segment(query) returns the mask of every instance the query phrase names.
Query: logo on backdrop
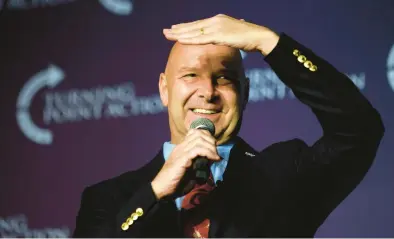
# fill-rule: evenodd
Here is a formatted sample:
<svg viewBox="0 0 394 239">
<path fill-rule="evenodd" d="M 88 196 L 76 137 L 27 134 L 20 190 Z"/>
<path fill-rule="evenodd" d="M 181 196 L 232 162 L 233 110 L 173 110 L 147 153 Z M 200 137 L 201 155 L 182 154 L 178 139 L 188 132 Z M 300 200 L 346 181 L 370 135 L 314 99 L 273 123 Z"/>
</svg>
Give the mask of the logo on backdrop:
<svg viewBox="0 0 394 239">
<path fill-rule="evenodd" d="M 390 85 L 393 91 L 394 91 L 394 44 L 393 44 L 389 53 L 387 61 L 387 77 Z"/>
<path fill-rule="evenodd" d="M 291 89 L 289 88 L 283 83 L 272 69 L 268 68 L 251 68 L 245 70 L 245 75 L 249 78 L 250 82 L 249 101 L 250 103 L 262 101 L 273 100 L 277 100 L 294 99 L 295 97 Z M 356 73 L 346 74 L 352 81 L 360 90 L 364 89 L 366 84 L 366 78 L 365 73 L 361 72 L 362 73 Z"/>
<path fill-rule="evenodd" d="M 37 144 L 48 145 L 53 142 L 53 132 L 46 128 L 42 128 L 33 122 L 30 112 L 30 107 L 33 100 L 41 89 L 50 88 L 43 94 L 44 102 L 44 108 L 42 109 L 43 121 L 44 125 L 70 123 L 92 120 L 116 118 L 123 118 L 144 115 L 151 115 L 166 111 L 166 108 L 162 105 L 160 97 L 158 94 L 137 97 L 135 88 L 132 82 L 126 82 L 114 85 L 106 85 L 93 88 L 83 89 L 71 89 L 67 91 L 58 91 L 54 89 L 57 86 L 65 79 L 65 73 L 61 68 L 55 65 L 49 65 L 47 68 L 42 70 L 31 77 L 22 88 L 17 99 L 17 107 L 16 118 L 20 129 L 26 137 Z"/>
<path fill-rule="evenodd" d="M 54 6 L 74 2 L 78 0 L 35 0 L 31 1 L 25 0 L 9 0 L 6 9 L 28 9 L 40 7 Z M 130 15 L 133 9 L 133 5 L 132 0 L 97 0 L 101 5 L 110 12 L 117 15 Z M 3 1 L 0 0 L 1 5 L 0 6 L 0 10 L 3 5 Z"/>
<path fill-rule="evenodd" d="M 117 15 L 129 15 L 131 14 L 133 9 L 133 5 L 131 0 L 99 0 L 100 3 L 109 11 Z"/>
<path fill-rule="evenodd" d="M 53 139 L 53 135 L 50 130 L 41 128 L 34 124 L 30 115 L 30 106 L 34 96 L 40 90 L 45 87 L 53 88 L 59 84 L 64 78 L 64 73 L 61 69 L 51 64 L 48 68 L 41 71 L 31 77 L 24 86 L 21 90 L 19 95 L 17 99 L 17 110 L 16 114 L 17 122 L 21 130 L 25 135 L 28 138 L 34 142 L 41 144 L 50 144 Z"/>
<path fill-rule="evenodd" d="M 65 227 L 61 228 L 52 228 L 36 229 L 32 229 L 28 227 L 28 218 L 24 215 L 14 215 L 16 216 L 11 216 L 7 218 L 0 218 L 0 237 L 5 238 L 65 238 L 69 237 L 70 232 L 69 228 Z"/>
</svg>

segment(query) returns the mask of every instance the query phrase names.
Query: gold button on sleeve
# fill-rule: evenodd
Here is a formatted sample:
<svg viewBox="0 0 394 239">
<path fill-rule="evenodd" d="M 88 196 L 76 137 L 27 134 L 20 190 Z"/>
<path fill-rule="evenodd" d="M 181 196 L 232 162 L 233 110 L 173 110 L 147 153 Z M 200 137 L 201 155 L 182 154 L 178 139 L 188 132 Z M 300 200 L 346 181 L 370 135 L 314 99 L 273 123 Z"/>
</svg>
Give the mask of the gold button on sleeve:
<svg viewBox="0 0 394 239">
<path fill-rule="evenodd" d="M 126 222 L 128 225 L 132 225 L 134 221 L 132 218 L 128 218 L 126 221 Z"/>
<path fill-rule="evenodd" d="M 142 208 L 138 208 L 136 209 L 136 213 L 138 216 L 142 216 L 143 214 L 143 209 Z"/>
<path fill-rule="evenodd" d="M 129 226 L 127 223 L 123 223 L 121 226 L 121 229 L 124 231 L 128 230 Z"/>
<path fill-rule="evenodd" d="M 298 57 L 300 54 L 299 50 L 298 49 L 294 49 L 293 54 L 293 55 Z"/>
<path fill-rule="evenodd" d="M 305 56 L 303 55 L 299 55 L 301 56 L 298 56 L 297 60 L 301 63 L 303 63 L 307 60 Z"/>
<path fill-rule="evenodd" d="M 313 65 L 308 69 L 313 72 L 317 71 L 317 66 L 315 65 Z"/>
<path fill-rule="evenodd" d="M 304 67 L 308 68 L 308 69 L 312 66 L 313 66 L 312 62 L 308 60 L 304 62 Z"/>
<path fill-rule="evenodd" d="M 132 220 L 137 220 L 139 216 L 138 215 L 137 213 L 132 213 L 130 217 Z"/>
</svg>

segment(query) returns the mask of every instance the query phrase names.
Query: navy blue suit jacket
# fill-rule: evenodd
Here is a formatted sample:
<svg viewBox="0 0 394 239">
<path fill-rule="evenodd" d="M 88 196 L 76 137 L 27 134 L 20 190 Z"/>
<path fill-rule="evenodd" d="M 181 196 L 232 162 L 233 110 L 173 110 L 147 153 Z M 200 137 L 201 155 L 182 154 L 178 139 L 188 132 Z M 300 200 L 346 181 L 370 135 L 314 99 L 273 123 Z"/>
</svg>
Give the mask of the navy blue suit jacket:
<svg viewBox="0 0 394 239">
<path fill-rule="evenodd" d="M 316 55 L 310 50 L 285 34 L 281 34 L 278 44 L 275 48 L 265 59 L 281 80 L 292 89 L 296 97 L 311 109 L 322 126 L 323 136 L 310 146 L 299 139 L 295 139 L 276 143 L 262 150 L 255 150 L 239 137 L 231 152 L 229 162 L 222 181 L 210 196 L 210 237 L 313 237 L 319 227 L 333 210 L 343 201 L 361 181 L 372 164 L 384 131 L 384 127 L 379 114 L 346 75 L 339 72 L 330 64 Z M 166 199 L 157 201 L 152 190 L 150 183 L 165 163 L 160 150 L 156 157 L 142 168 L 99 183 L 88 187 L 84 190 L 73 237 L 183 237 L 179 213 L 173 200 Z M 143 212 L 125 231 L 121 225 L 139 208 Z"/>
</svg>

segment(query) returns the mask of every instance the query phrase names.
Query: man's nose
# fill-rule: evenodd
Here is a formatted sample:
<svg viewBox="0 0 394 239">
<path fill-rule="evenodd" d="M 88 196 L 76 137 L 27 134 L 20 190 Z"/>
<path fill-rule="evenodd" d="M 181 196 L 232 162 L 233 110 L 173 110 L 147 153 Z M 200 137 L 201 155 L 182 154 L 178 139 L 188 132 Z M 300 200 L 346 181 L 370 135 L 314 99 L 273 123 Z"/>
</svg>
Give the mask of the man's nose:
<svg viewBox="0 0 394 239">
<path fill-rule="evenodd" d="M 199 89 L 198 93 L 200 98 L 204 98 L 208 101 L 213 101 L 216 97 L 217 99 L 218 94 L 214 80 L 209 78 L 205 78 L 200 81 Z"/>
</svg>

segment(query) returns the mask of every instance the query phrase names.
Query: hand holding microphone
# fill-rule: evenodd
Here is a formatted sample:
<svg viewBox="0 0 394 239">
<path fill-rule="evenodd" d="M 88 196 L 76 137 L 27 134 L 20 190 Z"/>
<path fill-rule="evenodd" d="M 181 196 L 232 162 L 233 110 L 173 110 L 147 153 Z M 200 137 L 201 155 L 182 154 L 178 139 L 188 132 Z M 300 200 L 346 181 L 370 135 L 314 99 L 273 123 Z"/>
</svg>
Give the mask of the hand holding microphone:
<svg viewBox="0 0 394 239">
<path fill-rule="evenodd" d="M 201 184 L 206 182 L 208 178 L 210 173 L 209 162 L 207 158 L 199 156 L 200 157 L 195 158 L 194 162 L 193 163 L 193 168 L 195 171 L 195 178 L 197 182 Z M 194 121 L 193 121 L 190 127 L 192 129 L 198 129 L 208 131 L 211 135 L 212 137 L 215 133 L 215 127 L 213 123 L 208 119 L 204 118 L 200 118 Z"/>
<path fill-rule="evenodd" d="M 174 194 L 178 188 L 178 187 L 186 172 L 191 168 L 193 168 L 193 173 L 197 177 L 194 179 L 205 181 L 209 174 L 208 160 L 219 161 L 221 159 L 217 152 L 216 145 L 216 139 L 212 136 L 215 129 L 213 123 L 206 119 L 198 119 L 191 124 L 191 128 L 182 143 L 178 144 L 173 150 L 169 157 L 160 171 L 151 183 L 153 191 L 158 199 Z"/>
</svg>

